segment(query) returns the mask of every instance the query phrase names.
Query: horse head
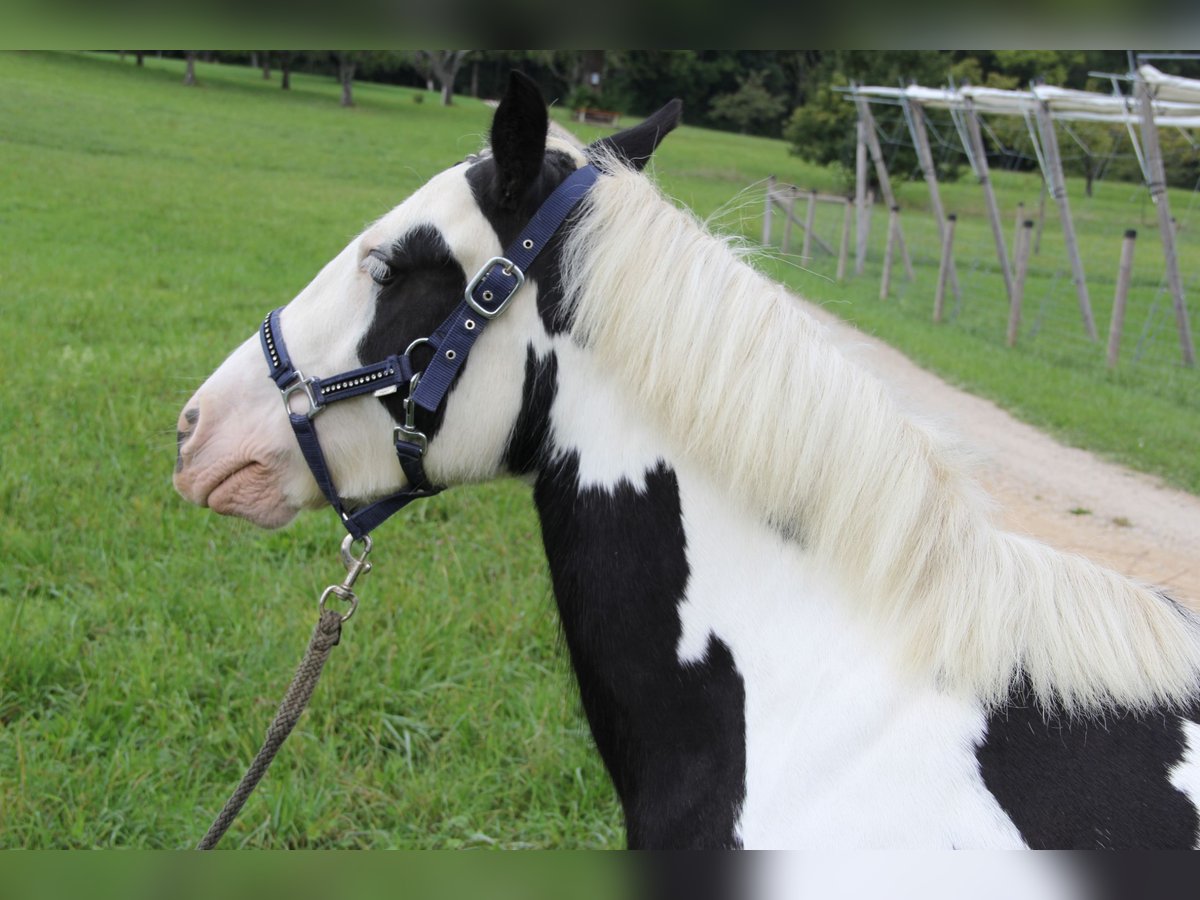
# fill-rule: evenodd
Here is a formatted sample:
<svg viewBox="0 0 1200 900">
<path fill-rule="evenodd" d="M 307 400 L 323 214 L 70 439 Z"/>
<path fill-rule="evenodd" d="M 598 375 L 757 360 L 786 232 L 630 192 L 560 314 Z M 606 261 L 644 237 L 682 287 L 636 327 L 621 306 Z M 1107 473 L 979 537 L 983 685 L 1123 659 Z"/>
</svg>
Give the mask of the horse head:
<svg viewBox="0 0 1200 900">
<path fill-rule="evenodd" d="M 663 136 L 679 121 L 679 103 L 674 102 L 641 124 L 602 140 L 583 150 L 547 136 L 548 110 L 534 82 L 515 72 L 493 118 L 490 147 L 438 174 L 354 239 L 280 313 L 278 322 L 296 371 L 320 377 L 361 367 L 412 348 L 412 367 L 418 372 L 428 364 L 434 351 L 421 344 L 463 299 L 468 280 L 511 241 L 561 183 L 592 158 L 617 159 L 640 170 Z M 189 501 L 272 528 L 288 523 L 300 509 L 320 506 L 324 497 L 290 428 L 288 413 L 306 413 L 303 391 L 281 394 L 269 377 L 257 334 L 238 347 L 187 401 L 179 419 L 175 487 Z M 451 485 L 491 479 L 511 469 L 511 447 L 523 437 L 518 433 L 528 352 L 569 327 L 556 303 L 559 293 L 557 252 L 560 233 L 525 274 L 526 282 L 477 342 L 438 409 L 415 409 L 415 426 L 427 440 L 424 470 L 436 484 Z M 405 419 L 406 390 L 393 390 L 324 408 L 316 429 L 332 481 L 348 504 L 358 506 L 406 487 L 408 480 L 392 444 L 393 428 Z"/>
</svg>

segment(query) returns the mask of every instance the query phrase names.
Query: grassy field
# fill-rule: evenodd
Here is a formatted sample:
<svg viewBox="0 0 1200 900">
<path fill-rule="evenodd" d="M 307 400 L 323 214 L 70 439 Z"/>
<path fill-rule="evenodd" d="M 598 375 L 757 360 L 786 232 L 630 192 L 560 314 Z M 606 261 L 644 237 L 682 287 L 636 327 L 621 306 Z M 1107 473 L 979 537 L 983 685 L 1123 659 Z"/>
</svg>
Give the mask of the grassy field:
<svg viewBox="0 0 1200 900">
<path fill-rule="evenodd" d="M 0 639 L 0 847 L 186 846 L 200 836 L 255 749 L 312 626 L 316 592 L 341 574 L 334 549 L 341 536 L 332 515 L 308 515 L 284 532 L 269 533 L 186 506 L 171 490 L 175 419 L 185 398 L 271 307 L 288 301 L 357 231 L 445 165 L 479 147 L 491 111 L 467 98 L 448 110 L 402 89 L 358 84 L 354 110 L 339 109 L 334 81 L 298 75 L 289 94 L 247 69 L 200 65 L 201 88 L 183 89 L 179 63 L 149 59 L 144 70 L 109 56 L 9 54 L 0 56 L 0 328 L 8 362 L 0 392 L 0 597 L 9 625 Z M 295 847 L 618 846 L 620 814 L 580 714 L 557 630 L 535 516 L 525 487 L 501 483 L 440 495 L 380 530 L 375 573 L 363 583 L 363 606 L 331 662 L 312 708 L 228 839 L 228 846 Z M 940 336 L 920 319 L 929 241 L 912 225 L 919 279 L 891 303 L 879 303 L 873 277 L 835 286 L 820 258 L 806 272 L 785 258 L 765 262 L 797 289 L 889 339 L 931 366 L 1062 434 L 1200 491 L 1196 379 L 1163 365 L 1107 376 L 1087 369 L 1076 341 L 1055 352 L 1039 341 L 1006 354 L 989 330 L 995 298 L 972 302 Z M 807 187 L 834 188 L 837 177 L 786 155 L 781 143 L 684 128 L 664 145 L 656 169 L 669 193 L 728 229 L 757 234 L 762 196 L 742 190 L 770 174 Z M 1089 256 L 1102 269 L 1116 250 L 1088 231 Z M 1028 189 L 1029 180 L 999 178 L 1003 202 Z M 951 188 L 952 202 L 965 214 L 972 195 L 966 184 Z M 987 272 L 971 275 L 982 295 Z M 979 241 L 964 224 L 966 247 Z"/>
</svg>

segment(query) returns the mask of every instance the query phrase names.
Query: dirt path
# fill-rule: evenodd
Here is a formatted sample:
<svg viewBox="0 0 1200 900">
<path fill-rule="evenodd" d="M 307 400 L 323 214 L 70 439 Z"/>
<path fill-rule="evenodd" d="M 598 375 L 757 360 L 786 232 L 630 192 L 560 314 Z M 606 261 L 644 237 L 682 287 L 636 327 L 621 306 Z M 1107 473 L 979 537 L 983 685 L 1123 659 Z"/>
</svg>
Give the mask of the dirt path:
<svg viewBox="0 0 1200 900">
<path fill-rule="evenodd" d="M 1064 445 L 1016 419 L 992 403 L 954 388 L 922 369 L 893 348 L 850 327 L 825 310 L 806 303 L 807 310 L 830 327 L 840 347 L 886 381 L 906 408 L 940 423 L 958 435 L 981 459 L 979 475 L 1002 509 L 1002 522 L 1011 530 L 1027 533 L 1063 550 L 1077 552 L 1129 576 L 1164 587 L 1175 597 L 1200 609 L 1200 498 L 1164 485 L 1159 480 L 1104 461 L 1087 452 Z"/>
</svg>

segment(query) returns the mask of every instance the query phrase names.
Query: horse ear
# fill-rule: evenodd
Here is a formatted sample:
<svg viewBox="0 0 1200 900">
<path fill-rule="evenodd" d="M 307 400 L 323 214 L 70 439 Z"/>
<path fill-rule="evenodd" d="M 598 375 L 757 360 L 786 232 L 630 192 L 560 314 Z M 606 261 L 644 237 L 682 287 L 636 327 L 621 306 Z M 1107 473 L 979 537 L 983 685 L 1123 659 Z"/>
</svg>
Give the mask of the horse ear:
<svg viewBox="0 0 1200 900">
<path fill-rule="evenodd" d="M 683 102 L 678 99 L 673 99 L 659 110 L 639 124 L 593 143 L 588 150 L 603 149 L 614 153 L 639 171 L 643 169 L 654 151 L 666 135 L 679 124 Z"/>
<path fill-rule="evenodd" d="M 536 83 L 523 73 L 513 70 L 506 92 L 499 104 L 492 123 L 490 142 L 497 169 L 499 199 L 502 204 L 511 206 L 517 203 L 540 172 L 543 164 L 548 124 L 547 106 Z"/>
</svg>

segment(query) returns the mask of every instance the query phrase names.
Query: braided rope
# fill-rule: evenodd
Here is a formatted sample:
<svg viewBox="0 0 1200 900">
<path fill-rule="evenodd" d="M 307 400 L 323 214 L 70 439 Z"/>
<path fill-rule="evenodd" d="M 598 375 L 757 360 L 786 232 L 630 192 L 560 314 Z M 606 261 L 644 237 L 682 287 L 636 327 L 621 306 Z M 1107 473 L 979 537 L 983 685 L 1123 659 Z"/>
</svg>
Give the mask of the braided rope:
<svg viewBox="0 0 1200 900">
<path fill-rule="evenodd" d="M 327 609 L 322 611 L 304 656 L 268 730 L 263 744 L 237 787 L 197 846 L 196 850 L 209 850 L 214 848 L 239 814 L 243 806 L 266 772 L 279 749 L 294 727 L 309 702 L 331 650 L 339 641 L 343 616 L 333 609 Z"/>
</svg>

